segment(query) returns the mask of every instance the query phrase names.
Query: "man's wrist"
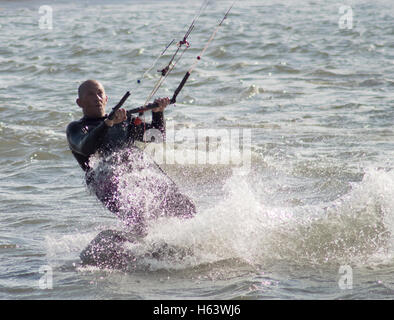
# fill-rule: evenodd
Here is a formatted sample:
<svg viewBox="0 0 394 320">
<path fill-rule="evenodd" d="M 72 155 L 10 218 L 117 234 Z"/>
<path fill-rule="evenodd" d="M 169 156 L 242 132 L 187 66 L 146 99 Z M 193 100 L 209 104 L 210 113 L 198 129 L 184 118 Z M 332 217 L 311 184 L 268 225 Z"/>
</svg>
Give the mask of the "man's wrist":
<svg viewBox="0 0 394 320">
<path fill-rule="evenodd" d="M 113 120 L 107 119 L 103 121 L 105 122 L 105 123 L 108 127 L 112 127 L 114 123 Z"/>
</svg>

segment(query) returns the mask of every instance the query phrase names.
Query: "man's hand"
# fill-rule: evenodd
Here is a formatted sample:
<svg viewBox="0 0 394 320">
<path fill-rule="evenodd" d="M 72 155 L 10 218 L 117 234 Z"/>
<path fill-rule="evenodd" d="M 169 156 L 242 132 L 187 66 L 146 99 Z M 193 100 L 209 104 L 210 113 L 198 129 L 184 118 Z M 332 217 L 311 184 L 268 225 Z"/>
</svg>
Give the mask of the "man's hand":
<svg viewBox="0 0 394 320">
<path fill-rule="evenodd" d="M 163 112 L 167 105 L 168 106 L 170 104 L 170 100 L 167 96 L 167 98 L 159 98 L 154 100 L 154 103 L 156 103 L 160 106 L 152 110 L 152 112 Z"/>
<path fill-rule="evenodd" d="M 122 108 L 121 108 L 116 111 L 113 120 L 107 119 L 103 122 L 105 122 L 107 126 L 111 127 L 115 124 L 121 123 L 127 119 L 126 110 Z"/>
</svg>

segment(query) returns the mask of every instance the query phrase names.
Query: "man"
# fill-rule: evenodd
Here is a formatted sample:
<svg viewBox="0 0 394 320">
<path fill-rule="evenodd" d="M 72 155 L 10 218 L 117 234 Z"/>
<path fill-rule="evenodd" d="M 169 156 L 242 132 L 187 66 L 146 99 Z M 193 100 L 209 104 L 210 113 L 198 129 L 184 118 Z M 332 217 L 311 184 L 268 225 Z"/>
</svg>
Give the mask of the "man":
<svg viewBox="0 0 394 320">
<path fill-rule="evenodd" d="M 70 123 L 67 128 L 67 139 L 72 153 L 85 173 L 86 182 L 89 187 L 106 207 L 124 221 L 131 230 L 141 235 L 145 234 L 148 221 L 163 216 L 192 217 L 195 213 L 195 206 L 189 198 L 180 193 L 174 182 L 163 172 L 159 166 L 144 153 L 133 144 L 137 140 L 142 141 L 147 130 L 154 129 L 165 135 L 165 124 L 163 112 L 169 102 L 169 98 L 162 98 L 154 100 L 160 106 L 152 111 L 152 121 L 149 125 L 144 123 L 138 118 L 133 117 L 125 109 L 121 108 L 117 110 L 113 119 L 108 119 L 105 110 L 108 99 L 102 84 L 95 80 L 87 80 L 80 85 L 76 102 L 82 110 L 84 116 L 79 120 Z"/>
</svg>

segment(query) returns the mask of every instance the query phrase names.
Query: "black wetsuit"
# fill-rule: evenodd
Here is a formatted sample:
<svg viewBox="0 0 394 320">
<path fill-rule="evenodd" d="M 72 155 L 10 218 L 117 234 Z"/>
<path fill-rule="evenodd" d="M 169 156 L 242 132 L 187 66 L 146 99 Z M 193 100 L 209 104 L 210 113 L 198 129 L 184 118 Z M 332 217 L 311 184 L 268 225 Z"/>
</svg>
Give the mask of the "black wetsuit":
<svg viewBox="0 0 394 320">
<path fill-rule="evenodd" d="M 71 122 L 67 128 L 67 138 L 71 151 L 81 167 L 86 173 L 86 182 L 93 190 L 99 199 L 108 209 L 116 214 L 129 225 L 144 225 L 146 218 L 146 198 L 139 195 L 137 199 L 125 200 L 121 193 L 123 187 L 119 187 L 122 174 L 114 170 L 105 173 L 93 169 L 89 162 L 93 154 L 97 154 L 101 160 L 125 149 L 127 153 L 120 156 L 121 160 L 112 160 L 112 164 L 119 166 L 126 162 L 130 166 L 130 170 L 141 166 L 140 161 L 130 160 L 136 155 L 145 154 L 133 145 L 136 140 L 143 141 L 144 133 L 150 129 L 158 129 L 164 140 L 165 134 L 165 125 L 163 112 L 152 112 L 152 123 L 142 123 L 140 119 L 127 114 L 127 121 L 108 127 L 104 122 L 105 118 L 92 118 L 84 117 L 77 121 Z M 154 170 L 154 174 L 143 180 L 150 179 L 154 190 L 145 190 L 149 193 L 156 192 L 156 197 L 161 199 L 155 207 L 155 216 L 169 216 L 192 217 L 195 213 L 195 206 L 189 198 L 179 192 L 177 187 L 153 160 L 145 166 Z M 135 186 L 131 186 L 131 190 L 138 188 L 140 183 Z M 160 185 L 160 179 L 166 181 Z M 125 202 L 130 202 L 125 207 Z"/>
<path fill-rule="evenodd" d="M 144 132 L 150 129 L 157 129 L 162 133 L 164 139 L 165 131 L 165 126 L 164 117 L 162 112 L 152 112 L 152 124 L 143 124 L 140 119 L 127 114 L 127 120 L 119 124 L 109 127 L 103 122 L 107 117 L 99 118 L 89 118 L 85 116 L 79 120 L 70 123 L 67 128 L 67 137 L 70 148 L 74 156 L 84 171 L 89 171 L 89 157 L 97 151 L 102 154 L 108 154 L 125 147 L 132 145 L 136 140 L 143 141 Z"/>
</svg>

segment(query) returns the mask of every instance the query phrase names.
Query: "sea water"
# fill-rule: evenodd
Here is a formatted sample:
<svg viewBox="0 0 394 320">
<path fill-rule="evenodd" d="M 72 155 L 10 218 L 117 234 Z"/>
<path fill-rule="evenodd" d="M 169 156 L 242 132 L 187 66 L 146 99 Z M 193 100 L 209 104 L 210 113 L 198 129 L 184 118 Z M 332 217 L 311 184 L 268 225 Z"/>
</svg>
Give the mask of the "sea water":
<svg viewBox="0 0 394 320">
<path fill-rule="evenodd" d="M 176 105 L 166 108 L 167 142 L 164 150 L 143 145 L 182 191 L 195 201 L 198 213 L 193 219 L 161 218 L 150 221 L 148 235 L 141 242 L 127 245 L 138 257 L 129 271 L 105 270 L 81 265 L 79 254 L 100 231 L 108 229 L 125 230 L 122 222 L 100 204 L 84 184 L 84 175 L 68 148 L 65 132 L 68 123 L 81 117 L 81 110 L 75 103 L 78 85 L 86 79 L 96 79 L 102 82 L 109 97 L 108 112 L 129 89 L 132 95 L 124 106 L 129 109 L 142 105 L 159 77 L 157 71 L 169 63 L 174 47 L 170 48 L 146 76 L 142 76 L 172 39 L 180 40 L 201 6 L 202 1 L 52 1 L 45 4 L 39 1 L 0 1 L 0 299 L 392 299 L 394 291 L 393 271 L 394 193 L 394 134 L 392 129 L 394 98 L 394 3 L 390 1 L 237 1 L 179 96 Z M 189 38 L 190 46 L 156 95 L 170 97 L 185 73 L 195 60 L 232 2 L 212 0 L 200 17 Z M 157 260 L 148 254 L 163 246 L 171 249 Z"/>
</svg>

